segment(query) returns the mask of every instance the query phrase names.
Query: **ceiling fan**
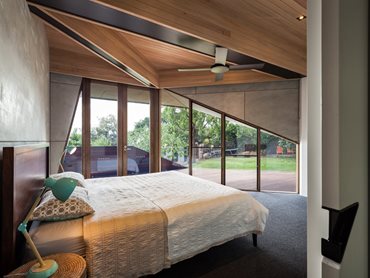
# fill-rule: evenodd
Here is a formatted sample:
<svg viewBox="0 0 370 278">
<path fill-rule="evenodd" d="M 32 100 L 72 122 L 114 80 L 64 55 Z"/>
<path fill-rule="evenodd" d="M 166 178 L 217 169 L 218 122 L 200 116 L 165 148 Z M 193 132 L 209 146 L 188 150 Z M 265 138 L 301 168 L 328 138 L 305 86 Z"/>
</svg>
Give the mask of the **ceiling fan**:
<svg viewBox="0 0 370 278">
<path fill-rule="evenodd" d="M 264 65 L 264 63 L 251 64 L 239 65 L 227 65 L 226 63 L 228 50 L 226 48 L 220 47 L 216 47 L 215 50 L 215 64 L 207 68 L 196 68 L 178 69 L 179 72 L 186 72 L 207 71 L 211 71 L 211 72 L 216 74 L 215 79 L 217 81 L 222 80 L 223 78 L 224 73 L 228 72 L 230 70 L 239 70 L 258 69 L 262 69 Z"/>
</svg>

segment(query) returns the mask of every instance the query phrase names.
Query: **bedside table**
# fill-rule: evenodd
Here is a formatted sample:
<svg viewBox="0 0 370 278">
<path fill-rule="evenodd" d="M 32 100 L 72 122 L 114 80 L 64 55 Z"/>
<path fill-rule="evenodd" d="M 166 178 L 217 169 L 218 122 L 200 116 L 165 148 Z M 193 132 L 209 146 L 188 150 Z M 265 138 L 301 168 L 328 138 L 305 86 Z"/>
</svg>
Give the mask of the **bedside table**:
<svg viewBox="0 0 370 278">
<path fill-rule="evenodd" d="M 58 278 L 65 277 L 72 278 L 86 278 L 86 263 L 84 259 L 80 256 L 76 254 L 70 253 L 61 253 L 43 257 L 43 259 L 52 259 L 56 261 L 58 265 L 58 271 L 49 277 Z M 8 277 L 20 277 L 19 275 L 23 273 L 27 273 L 30 268 L 38 261 L 36 260 L 27 263 L 19 267 L 15 270 L 5 276 Z"/>
</svg>

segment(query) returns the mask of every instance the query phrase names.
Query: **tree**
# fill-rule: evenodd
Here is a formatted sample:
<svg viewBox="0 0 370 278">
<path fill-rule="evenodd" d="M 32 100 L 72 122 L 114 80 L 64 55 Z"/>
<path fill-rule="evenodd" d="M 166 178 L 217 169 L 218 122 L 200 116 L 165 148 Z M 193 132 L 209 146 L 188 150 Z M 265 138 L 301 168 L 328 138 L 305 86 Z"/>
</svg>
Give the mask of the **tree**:
<svg viewBox="0 0 370 278">
<path fill-rule="evenodd" d="M 246 143 L 247 144 L 252 145 L 256 145 L 257 143 L 257 129 L 251 127 L 245 126 L 241 124 L 237 124 L 232 122 L 227 122 L 225 130 L 226 138 L 226 148 L 230 148 L 232 149 L 236 148 L 239 150 L 244 151 Z"/>
<path fill-rule="evenodd" d="M 81 131 L 76 128 L 75 127 L 70 135 L 68 143 L 68 148 L 78 147 L 82 145 L 82 136 Z"/>
<path fill-rule="evenodd" d="M 108 116 L 100 118 L 98 127 L 92 128 L 91 131 L 91 145 L 94 146 L 116 146 L 117 144 L 117 120 L 115 116 L 110 114 Z"/>
<path fill-rule="evenodd" d="M 182 108 L 166 106 L 166 107 L 162 109 L 161 115 L 162 119 L 161 124 L 161 151 L 163 156 L 174 161 L 179 157 L 183 157 L 187 155 L 189 142 L 189 109 L 185 108 Z"/>
<path fill-rule="evenodd" d="M 129 146 L 134 146 L 145 151 L 149 152 L 150 150 L 150 122 L 149 117 L 145 117 L 145 118 L 135 123 L 134 129 L 133 130 L 128 132 L 128 137 L 127 141 Z"/>
<path fill-rule="evenodd" d="M 198 143 L 198 145 L 202 145 L 204 147 L 221 147 L 221 122 L 220 118 L 195 110 L 193 110 L 193 139 L 194 143 Z"/>
</svg>

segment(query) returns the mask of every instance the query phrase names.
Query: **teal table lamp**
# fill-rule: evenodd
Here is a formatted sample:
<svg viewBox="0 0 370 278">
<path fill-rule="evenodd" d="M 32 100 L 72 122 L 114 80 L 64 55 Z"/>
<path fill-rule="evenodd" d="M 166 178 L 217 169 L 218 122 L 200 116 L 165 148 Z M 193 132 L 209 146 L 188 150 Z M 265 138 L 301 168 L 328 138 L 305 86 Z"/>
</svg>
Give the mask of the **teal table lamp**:
<svg viewBox="0 0 370 278">
<path fill-rule="evenodd" d="M 27 230 L 27 225 L 30 218 L 37 205 L 38 205 L 44 192 L 48 189 L 50 189 L 55 197 L 59 200 L 63 202 L 67 200 L 70 196 L 77 185 L 77 181 L 73 179 L 69 178 L 63 178 L 56 180 L 51 178 L 47 178 L 44 183 L 44 188 L 38 196 L 23 222 L 19 225 L 18 229 L 24 236 L 27 242 L 31 248 L 38 261 L 39 262 L 32 266 L 27 274 L 27 277 L 34 278 L 41 278 L 48 277 L 55 273 L 58 268 L 58 264 L 53 260 L 43 260 L 32 240 Z"/>
</svg>

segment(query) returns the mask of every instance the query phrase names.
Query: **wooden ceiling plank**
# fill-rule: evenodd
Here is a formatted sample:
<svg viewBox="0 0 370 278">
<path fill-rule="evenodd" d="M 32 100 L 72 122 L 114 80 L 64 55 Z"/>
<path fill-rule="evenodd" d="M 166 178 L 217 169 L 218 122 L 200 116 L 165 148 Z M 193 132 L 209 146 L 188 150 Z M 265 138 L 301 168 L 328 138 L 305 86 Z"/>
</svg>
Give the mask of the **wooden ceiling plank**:
<svg viewBox="0 0 370 278">
<path fill-rule="evenodd" d="M 134 48 L 119 32 L 94 24 L 68 16 L 49 11 L 42 10 L 47 14 L 85 39 L 95 46 L 111 56 L 124 65 L 142 76 L 155 86 L 158 87 L 158 77 L 157 73 L 153 67 L 141 53 Z"/>
<path fill-rule="evenodd" d="M 103 59 L 89 51 L 63 33 L 48 24 L 45 24 L 45 28 L 49 45 L 50 71 L 65 74 L 90 78 L 107 81 L 124 83 L 139 86 L 143 86 L 141 83 L 114 67 Z"/>
<path fill-rule="evenodd" d="M 139 34 L 135 33 L 125 30 L 109 25 L 86 18 L 81 17 L 58 10 L 38 4 L 32 2 L 28 2 L 28 4 L 36 7 L 40 9 L 49 11 L 72 17 L 79 20 L 94 24 L 114 30 L 120 32 L 124 35 L 130 36 L 128 37 L 133 38 L 135 37 L 137 41 L 141 39 L 147 44 L 156 44 L 160 45 L 160 48 L 168 48 L 173 51 L 182 51 L 186 54 L 183 55 L 189 54 L 197 57 L 197 59 L 204 60 L 208 60 L 214 63 L 214 57 L 195 51 L 191 49 L 185 48 L 161 41 Z M 236 63 L 228 62 L 231 64 L 235 64 Z M 138 45 L 133 45 L 136 47 Z"/>
<path fill-rule="evenodd" d="M 245 70 L 231 71 L 224 74 L 223 80 L 215 82 L 215 75 L 210 72 L 180 72 L 172 70 L 168 70 L 159 72 L 159 77 L 160 87 L 163 88 L 189 87 L 196 86 L 220 85 L 229 84 L 237 84 L 272 81 L 282 80 L 283 78 L 263 73 L 258 71 L 250 70 Z"/>
<path fill-rule="evenodd" d="M 144 86 L 134 79 L 127 76 L 123 75 L 121 71 L 117 69 L 96 56 L 82 54 L 61 49 L 50 48 L 50 71 L 52 72 L 88 78 L 106 81 L 122 83 L 138 86 Z"/>
<path fill-rule="evenodd" d="M 140 0 L 133 1 L 127 0 L 93 0 L 93 1 L 144 19 L 194 36 L 228 48 L 233 50 L 302 74 L 306 74 L 306 45 L 305 25 L 296 25 L 295 10 L 290 8 L 286 3 L 281 2 L 281 7 L 290 17 L 278 16 L 277 20 L 282 27 L 276 28 L 277 22 L 265 16 L 259 17 L 258 13 L 261 9 L 255 10 L 241 7 L 257 5 L 269 9 L 270 1 L 243 0 L 223 1 L 219 0 L 211 1 L 203 1 L 191 0 L 187 1 L 165 0 L 150 1 Z M 257 12 L 257 16 L 252 17 L 247 14 L 251 11 Z M 294 0 L 286 0 L 293 3 L 292 5 L 298 6 Z M 290 35 L 290 29 L 295 36 Z M 301 31 L 301 35 L 298 39 L 299 31 Z M 277 29 L 279 33 L 275 34 Z"/>
<path fill-rule="evenodd" d="M 165 43 L 157 41 L 151 40 L 138 36 L 134 34 L 127 33 L 123 33 L 123 36 L 143 55 L 149 59 L 155 68 L 159 71 L 168 69 L 183 68 L 210 67 L 214 62 L 214 58 L 204 55 L 187 51 L 183 48 L 175 46 Z"/>
</svg>

